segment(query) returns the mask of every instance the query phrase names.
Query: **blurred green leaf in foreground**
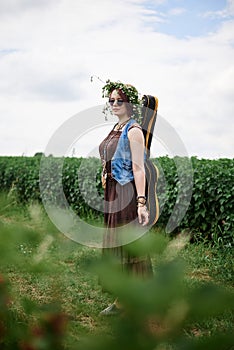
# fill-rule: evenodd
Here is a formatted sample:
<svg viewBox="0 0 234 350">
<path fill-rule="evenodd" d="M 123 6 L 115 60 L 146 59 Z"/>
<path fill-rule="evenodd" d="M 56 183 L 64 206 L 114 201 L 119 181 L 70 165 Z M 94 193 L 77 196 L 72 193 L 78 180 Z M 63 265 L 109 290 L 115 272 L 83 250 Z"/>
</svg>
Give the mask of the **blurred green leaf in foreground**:
<svg viewBox="0 0 234 350">
<path fill-rule="evenodd" d="M 113 325 L 113 337 L 100 335 L 100 339 L 96 337 L 83 340 L 83 349 L 108 350 L 106 349 L 149 350 L 185 349 L 229 350 L 234 343 L 233 333 L 223 333 L 218 331 L 214 334 L 198 337 L 189 337 L 188 330 L 197 322 L 207 321 L 212 317 L 220 317 L 223 313 L 233 310 L 234 302 L 233 293 L 222 287 L 209 283 L 203 283 L 193 287 L 186 282 L 186 265 L 177 257 L 170 258 L 166 239 L 152 233 L 125 247 L 130 253 L 141 256 L 148 250 L 155 255 L 159 254 L 165 256 L 156 267 L 153 278 L 143 280 L 124 271 L 115 259 L 110 257 L 104 257 L 100 263 L 93 268 L 99 275 L 103 288 L 119 299 L 121 310 L 119 316 L 109 316 Z"/>
<path fill-rule="evenodd" d="M 224 329 L 212 326 L 212 319 L 224 320 L 227 313 L 233 313 L 234 300 L 232 288 L 201 281 L 191 283 L 186 265 L 179 257 L 187 240 L 179 239 L 170 240 L 155 230 L 147 234 L 133 243 L 126 245 L 124 249 L 137 256 L 151 253 L 154 269 L 154 277 L 144 280 L 123 272 L 119 263 L 111 256 L 100 259 L 101 251 L 81 247 L 60 235 L 46 217 L 40 205 L 30 205 L 26 208 L 18 203 L 14 205 L 14 198 L 7 198 L 3 196 L 0 201 L 0 349 L 7 350 L 61 350 L 65 349 L 98 350 L 201 350 L 231 350 L 234 343 L 233 332 L 229 326 Z M 117 296 L 122 307 L 122 313 L 105 319 L 99 315 L 102 305 L 108 298 L 104 298 L 96 277 L 99 276 L 103 289 L 108 290 L 113 301 Z M 90 327 L 88 332 L 84 332 L 81 321 L 84 316 L 93 322 L 95 330 L 93 335 Z M 200 326 L 203 322 L 211 325 L 205 333 Z M 85 298 L 89 292 L 89 298 Z"/>
</svg>

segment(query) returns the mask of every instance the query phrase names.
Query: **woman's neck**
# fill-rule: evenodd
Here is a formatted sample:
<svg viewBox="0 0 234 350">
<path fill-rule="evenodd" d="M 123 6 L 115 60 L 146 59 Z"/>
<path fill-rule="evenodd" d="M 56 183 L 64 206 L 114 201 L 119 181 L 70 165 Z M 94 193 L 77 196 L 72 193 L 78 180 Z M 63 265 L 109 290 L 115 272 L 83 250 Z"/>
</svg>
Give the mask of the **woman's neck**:
<svg viewBox="0 0 234 350">
<path fill-rule="evenodd" d="M 124 123 L 130 119 L 127 115 L 126 116 L 122 116 L 117 119 L 119 119 L 118 123 L 119 125 L 123 123 Z"/>
<path fill-rule="evenodd" d="M 119 118 L 119 122 L 115 125 L 115 130 L 118 131 L 122 130 L 128 122 L 130 119 L 128 116 L 127 118 L 123 119 L 121 119 L 121 123 Z"/>
</svg>

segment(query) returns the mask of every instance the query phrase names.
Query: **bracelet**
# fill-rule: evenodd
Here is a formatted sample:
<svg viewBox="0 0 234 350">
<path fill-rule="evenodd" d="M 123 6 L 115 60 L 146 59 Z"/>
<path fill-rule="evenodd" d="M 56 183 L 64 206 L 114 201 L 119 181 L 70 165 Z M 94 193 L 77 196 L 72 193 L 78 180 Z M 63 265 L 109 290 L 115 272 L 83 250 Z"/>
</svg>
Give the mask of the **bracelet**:
<svg viewBox="0 0 234 350">
<path fill-rule="evenodd" d="M 136 203 L 139 204 L 146 205 L 146 201 L 143 202 L 139 201 Z"/>
<path fill-rule="evenodd" d="M 145 205 L 146 203 L 146 197 L 144 196 L 137 196 L 136 200 L 137 198 L 137 203 L 140 204 Z"/>
<path fill-rule="evenodd" d="M 145 199 L 145 202 L 147 198 L 145 197 L 147 196 L 137 196 L 136 198 L 137 200 L 141 198 Z"/>
</svg>

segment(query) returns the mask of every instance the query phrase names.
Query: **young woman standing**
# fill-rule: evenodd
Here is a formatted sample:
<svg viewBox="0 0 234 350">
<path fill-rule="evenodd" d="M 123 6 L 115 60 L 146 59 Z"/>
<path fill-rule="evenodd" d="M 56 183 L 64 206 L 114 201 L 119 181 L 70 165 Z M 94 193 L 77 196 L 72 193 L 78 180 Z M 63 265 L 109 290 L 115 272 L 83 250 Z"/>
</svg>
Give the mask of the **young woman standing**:
<svg viewBox="0 0 234 350">
<path fill-rule="evenodd" d="M 119 258 L 123 269 L 142 277 L 152 275 L 152 268 L 151 261 L 149 256 L 140 257 L 131 255 L 122 246 L 118 236 L 118 228 L 131 223 L 134 225 L 146 226 L 149 221 L 149 213 L 146 206 L 145 187 L 145 170 L 144 166 L 145 154 L 144 137 L 141 127 L 134 119 L 134 104 L 138 102 L 138 91 L 132 86 L 120 83 L 109 82 L 103 89 L 105 96 L 109 97 L 109 102 L 112 112 L 117 118 L 117 122 L 105 139 L 100 143 L 99 150 L 103 166 L 103 177 L 105 208 L 104 209 L 104 222 L 107 228 L 103 243 L 104 247 L 104 254 L 110 252 Z M 118 303 L 116 300 L 112 305 L 103 310 L 101 314 L 106 315 L 118 312 Z"/>
</svg>

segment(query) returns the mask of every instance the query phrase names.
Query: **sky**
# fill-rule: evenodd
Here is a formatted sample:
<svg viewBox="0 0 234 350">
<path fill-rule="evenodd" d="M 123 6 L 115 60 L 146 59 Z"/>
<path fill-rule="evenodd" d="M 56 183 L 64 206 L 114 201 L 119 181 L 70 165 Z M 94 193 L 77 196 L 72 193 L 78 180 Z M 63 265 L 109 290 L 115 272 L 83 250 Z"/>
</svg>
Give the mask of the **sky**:
<svg viewBox="0 0 234 350">
<path fill-rule="evenodd" d="M 233 122 L 234 98 L 234 0 L 156 0 L 152 1 L 138 0 L 40 0 L 0 0 L 0 116 L 1 120 L 0 139 L 0 155 L 20 155 L 32 156 L 37 152 L 43 152 L 56 131 L 70 118 L 77 114 L 83 131 L 86 121 L 83 111 L 105 103 L 101 93 L 103 83 L 95 77 L 91 83 L 90 76 L 97 76 L 103 81 L 109 79 L 133 84 L 141 94 L 157 95 L 159 101 L 158 120 L 156 124 L 152 148 L 154 157 L 177 152 L 169 147 L 157 135 L 157 129 L 160 124 L 160 118 L 169 124 L 182 141 L 188 155 L 203 158 L 233 158 L 234 144 L 234 131 Z M 80 136 L 80 130 L 76 130 L 78 139 L 73 152 L 74 156 L 85 156 L 98 153 L 98 145 L 105 136 L 114 120 L 105 123 L 104 116 L 100 112 L 100 125 L 87 126 L 87 130 Z"/>
</svg>

